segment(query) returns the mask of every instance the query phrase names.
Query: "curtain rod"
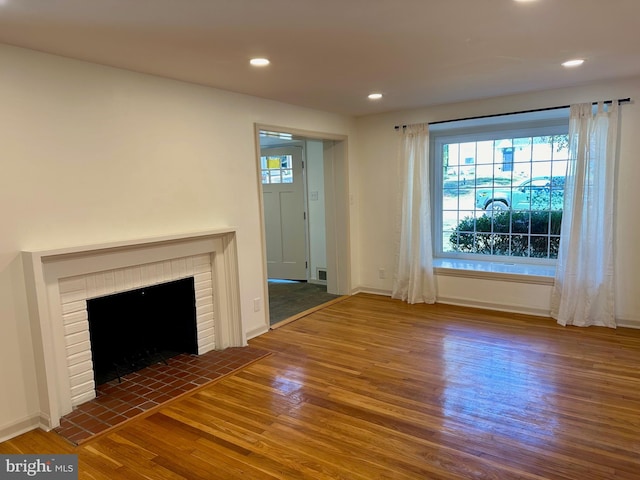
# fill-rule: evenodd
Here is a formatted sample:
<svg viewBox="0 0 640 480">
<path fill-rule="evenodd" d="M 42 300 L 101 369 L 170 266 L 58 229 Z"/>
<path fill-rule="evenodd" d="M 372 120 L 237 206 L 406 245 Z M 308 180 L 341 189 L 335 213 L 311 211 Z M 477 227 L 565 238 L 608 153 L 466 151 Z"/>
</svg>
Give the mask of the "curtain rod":
<svg viewBox="0 0 640 480">
<path fill-rule="evenodd" d="M 548 107 L 544 108 L 512 112 L 495 114 L 478 116 L 456 119 L 432 122 L 428 125 L 434 125 L 468 120 L 472 120 L 520 114 L 531 113 L 547 111 L 570 108 L 570 105 L 564 105 L 562 106 Z M 617 100 L 618 105 L 631 102 L 633 100 L 629 97 Z M 404 125 L 401 126 L 398 125 L 394 126 L 395 131 L 408 126 Z M 616 100 L 609 100 L 602 102 L 605 104 L 611 104 Z M 600 102 L 592 102 L 592 105 L 596 105 Z"/>
</svg>

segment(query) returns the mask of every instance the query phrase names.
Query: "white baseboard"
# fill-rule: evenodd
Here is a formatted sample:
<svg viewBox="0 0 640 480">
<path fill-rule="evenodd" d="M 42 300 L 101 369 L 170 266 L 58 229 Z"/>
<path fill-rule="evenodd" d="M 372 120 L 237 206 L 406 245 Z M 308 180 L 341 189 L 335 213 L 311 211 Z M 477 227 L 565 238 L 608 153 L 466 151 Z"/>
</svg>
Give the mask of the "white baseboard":
<svg viewBox="0 0 640 480">
<path fill-rule="evenodd" d="M 39 414 L 35 414 L 33 415 L 11 423 L 0 426 L 0 443 L 3 442 L 27 432 L 39 428 L 47 429 L 45 425 L 42 424 Z"/>
<path fill-rule="evenodd" d="M 500 304 L 489 302 L 482 302 L 474 300 L 444 297 L 437 297 L 437 303 L 498 311 L 512 313 L 525 314 L 535 316 L 551 318 L 549 310 L 516 305 Z M 391 291 L 363 286 L 353 289 L 352 294 L 365 293 L 391 297 Z M 634 319 L 617 318 L 616 320 L 617 326 L 623 328 L 640 329 L 640 320 Z"/>
<path fill-rule="evenodd" d="M 546 317 L 550 318 L 550 312 L 545 309 L 541 309 L 517 305 L 499 304 L 491 302 L 483 302 L 475 300 L 469 300 L 456 298 L 438 297 L 436 301 L 438 303 L 450 305 L 460 306 L 512 313 L 523 314 L 542 317 Z"/>
<path fill-rule="evenodd" d="M 360 293 L 365 293 L 390 297 L 392 293 L 390 290 L 386 290 L 360 286 L 356 288 L 351 290 L 351 295 L 354 295 Z"/>
<path fill-rule="evenodd" d="M 262 326 L 251 330 L 246 333 L 247 340 L 249 340 L 256 337 L 261 335 L 269 331 L 269 327 L 267 326 Z"/>
<path fill-rule="evenodd" d="M 517 305 L 500 304 L 496 303 L 465 299 L 445 297 L 437 296 L 436 303 L 476 308 L 513 313 L 524 314 L 545 317 L 549 317 L 549 311 L 541 309 Z M 391 297 L 391 290 L 378 289 L 364 286 L 361 286 L 354 289 L 352 294 L 362 293 L 366 293 L 386 296 Z"/>
<path fill-rule="evenodd" d="M 617 326 L 619 327 L 635 329 L 640 329 L 640 320 L 628 319 L 617 319 L 616 322 Z"/>
</svg>

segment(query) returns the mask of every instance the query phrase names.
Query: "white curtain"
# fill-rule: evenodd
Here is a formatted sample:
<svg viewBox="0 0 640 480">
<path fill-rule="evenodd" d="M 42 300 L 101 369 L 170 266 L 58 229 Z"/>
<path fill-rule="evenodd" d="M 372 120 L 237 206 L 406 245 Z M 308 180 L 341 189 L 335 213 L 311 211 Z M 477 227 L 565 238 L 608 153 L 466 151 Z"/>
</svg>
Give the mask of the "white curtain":
<svg viewBox="0 0 640 480">
<path fill-rule="evenodd" d="M 613 234 L 614 202 L 614 178 L 617 142 L 618 106 L 614 101 L 607 109 L 603 103 L 599 104 L 594 115 L 591 103 L 571 106 L 569 134 L 569 161 L 566 181 L 561 236 L 555 282 L 553 291 L 551 316 L 562 325 L 588 326 L 593 325 L 615 328 Z"/>
<path fill-rule="evenodd" d="M 428 124 L 409 125 L 400 131 L 399 153 L 398 158 L 400 173 L 401 190 L 400 213 L 400 223 L 398 231 L 397 258 L 392 297 L 412 303 L 435 303 L 436 298 L 432 259 L 432 250 L 429 163 L 429 129 Z"/>
</svg>

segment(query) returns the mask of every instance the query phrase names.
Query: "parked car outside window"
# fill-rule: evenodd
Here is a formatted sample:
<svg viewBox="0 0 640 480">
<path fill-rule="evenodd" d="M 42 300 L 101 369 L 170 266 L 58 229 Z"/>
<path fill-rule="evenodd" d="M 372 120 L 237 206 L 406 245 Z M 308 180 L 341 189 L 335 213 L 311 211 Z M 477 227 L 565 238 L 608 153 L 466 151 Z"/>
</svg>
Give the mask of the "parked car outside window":
<svg viewBox="0 0 640 480">
<path fill-rule="evenodd" d="M 563 206 L 565 177 L 534 177 L 514 187 L 502 187 L 480 188 L 476 189 L 476 207 L 488 211 L 521 210 L 561 210 Z"/>
</svg>

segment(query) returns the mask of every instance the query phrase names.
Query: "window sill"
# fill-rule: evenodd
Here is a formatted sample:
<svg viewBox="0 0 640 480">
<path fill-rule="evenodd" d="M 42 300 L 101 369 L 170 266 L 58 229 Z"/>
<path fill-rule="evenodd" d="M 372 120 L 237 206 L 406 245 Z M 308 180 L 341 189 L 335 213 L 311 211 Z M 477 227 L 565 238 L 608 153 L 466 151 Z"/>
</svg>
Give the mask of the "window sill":
<svg viewBox="0 0 640 480">
<path fill-rule="evenodd" d="M 451 276 L 523 283 L 543 285 L 554 285 L 555 265 L 536 265 L 515 263 L 482 261 L 463 259 L 441 258 L 436 258 L 433 260 L 434 272 L 438 275 Z"/>
</svg>

